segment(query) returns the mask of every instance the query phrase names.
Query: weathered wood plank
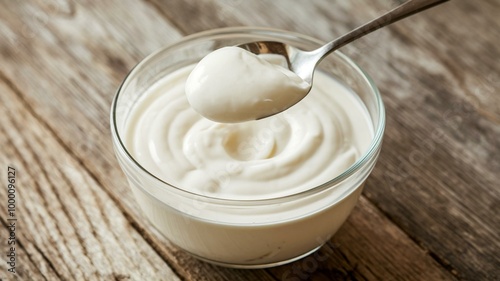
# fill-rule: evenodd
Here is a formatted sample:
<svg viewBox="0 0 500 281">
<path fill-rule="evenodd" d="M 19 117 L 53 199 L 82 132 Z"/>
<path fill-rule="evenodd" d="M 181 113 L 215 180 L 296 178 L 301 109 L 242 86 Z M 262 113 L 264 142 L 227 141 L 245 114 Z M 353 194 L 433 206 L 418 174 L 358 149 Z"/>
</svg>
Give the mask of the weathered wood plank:
<svg viewBox="0 0 500 281">
<path fill-rule="evenodd" d="M 1 163 L 6 175 L 8 164 L 16 169 L 16 192 L 17 197 L 16 214 L 17 222 L 16 235 L 21 257 L 17 266 L 19 278 L 34 276 L 51 280 L 57 278 L 67 280 L 95 280 L 129 278 L 133 280 L 153 279 L 159 276 L 171 280 L 179 280 L 163 259 L 154 252 L 151 247 L 132 226 L 120 210 L 72 155 L 67 154 L 50 132 L 28 112 L 15 93 L 5 84 L 0 81 L 1 102 L 0 113 L 3 117 L 0 122 L 0 145 L 2 149 Z M 7 210 L 7 190 L 2 188 L 0 192 L 0 205 L 2 210 Z M 7 224 L 6 217 L 2 213 L 2 224 Z"/>
<path fill-rule="evenodd" d="M 36 248 L 34 245 L 28 245 L 28 250 L 26 249 L 24 244 L 19 236 L 19 230 L 16 230 L 16 240 L 15 244 L 9 245 L 7 243 L 7 237 L 10 237 L 9 224 L 6 220 L 6 216 L 2 214 L 1 219 L 0 236 L 2 239 L 2 251 L 2 261 L 0 264 L 0 280 L 33 280 L 37 279 L 44 280 L 56 280 L 60 278 L 52 268 L 50 263 L 46 261 L 45 253 Z M 14 247 L 15 252 L 15 260 L 14 264 L 10 265 L 10 259 L 7 255 L 11 247 Z M 6 193 L 3 189 L 0 193 L 3 202 L 5 201 Z M 2 160 L 2 168 L 6 167 L 13 164 L 11 163 L 4 165 Z M 2 181 L 5 182 L 7 181 L 6 177 L 2 176 Z M 6 210 L 5 205 L 7 204 L 2 204 L 2 210 Z M 17 226 L 21 226 L 18 223 Z"/>
</svg>

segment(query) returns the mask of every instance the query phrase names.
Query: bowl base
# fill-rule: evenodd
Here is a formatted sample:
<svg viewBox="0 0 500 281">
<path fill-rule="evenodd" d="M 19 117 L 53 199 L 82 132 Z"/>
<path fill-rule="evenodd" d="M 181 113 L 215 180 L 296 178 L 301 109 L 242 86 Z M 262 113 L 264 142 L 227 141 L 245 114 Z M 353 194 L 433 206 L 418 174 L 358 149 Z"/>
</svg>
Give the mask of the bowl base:
<svg viewBox="0 0 500 281">
<path fill-rule="evenodd" d="M 321 245 L 305 253 L 287 260 L 280 261 L 268 263 L 256 264 L 245 264 L 229 263 L 217 261 L 212 260 L 201 257 L 194 254 L 190 253 L 189 254 L 198 259 L 205 262 L 219 266 L 230 268 L 241 269 L 260 269 L 274 267 L 287 264 L 296 261 L 305 257 L 315 252 L 324 245 Z"/>
</svg>

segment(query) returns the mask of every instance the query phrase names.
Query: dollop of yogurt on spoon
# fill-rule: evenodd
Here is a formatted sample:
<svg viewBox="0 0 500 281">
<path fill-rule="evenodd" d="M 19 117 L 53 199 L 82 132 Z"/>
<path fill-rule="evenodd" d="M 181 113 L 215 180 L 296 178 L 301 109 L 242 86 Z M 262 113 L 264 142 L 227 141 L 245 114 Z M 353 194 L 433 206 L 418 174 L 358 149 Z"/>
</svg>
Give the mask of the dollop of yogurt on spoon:
<svg viewBox="0 0 500 281">
<path fill-rule="evenodd" d="M 236 123 L 260 119 L 285 110 L 299 101 L 306 96 L 310 89 L 310 85 L 297 75 L 279 63 L 280 55 L 257 55 L 238 47 L 223 47 L 212 52 L 202 59 L 193 70 L 186 81 L 185 89 L 187 98 L 192 108 L 205 117 L 216 122 L 227 123 Z"/>
</svg>

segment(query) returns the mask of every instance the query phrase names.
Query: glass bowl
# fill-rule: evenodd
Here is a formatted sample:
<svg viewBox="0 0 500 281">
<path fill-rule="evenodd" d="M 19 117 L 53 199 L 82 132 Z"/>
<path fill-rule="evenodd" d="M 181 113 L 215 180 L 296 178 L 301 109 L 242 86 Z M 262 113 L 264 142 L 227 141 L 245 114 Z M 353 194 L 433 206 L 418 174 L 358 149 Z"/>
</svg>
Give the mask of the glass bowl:
<svg viewBox="0 0 500 281">
<path fill-rule="evenodd" d="M 136 200 L 145 215 L 158 230 L 176 246 L 200 259 L 223 266 L 243 268 L 261 268 L 285 264 L 312 253 L 323 245 L 341 226 L 353 209 L 361 193 L 365 181 L 375 165 L 381 148 L 385 122 L 384 106 L 380 95 L 372 80 L 351 60 L 339 52 L 334 52 L 323 60 L 318 68 L 339 80 L 356 93 L 368 112 L 374 129 L 374 135 L 368 148 L 357 161 L 342 173 L 323 184 L 302 192 L 286 196 L 261 200 L 237 200 L 223 199 L 192 193 L 163 181 L 148 171 L 129 154 L 122 138 L 127 117 L 138 98 L 159 79 L 185 66 L 195 63 L 212 51 L 222 47 L 263 40 L 280 41 L 305 50 L 313 50 L 324 43 L 318 40 L 301 34 L 268 28 L 240 27 L 211 30 L 185 37 L 177 43 L 153 53 L 140 62 L 127 76 L 119 88 L 113 101 L 111 112 L 111 123 L 112 139 L 117 159 L 127 178 Z"/>
</svg>

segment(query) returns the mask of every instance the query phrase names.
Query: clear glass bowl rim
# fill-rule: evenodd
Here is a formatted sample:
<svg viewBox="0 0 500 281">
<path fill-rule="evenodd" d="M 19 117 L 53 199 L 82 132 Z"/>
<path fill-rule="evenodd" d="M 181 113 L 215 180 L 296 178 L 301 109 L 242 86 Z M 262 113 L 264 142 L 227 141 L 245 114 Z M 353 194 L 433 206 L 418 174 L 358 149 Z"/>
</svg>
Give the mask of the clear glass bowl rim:
<svg viewBox="0 0 500 281">
<path fill-rule="evenodd" d="M 166 46 L 150 54 L 144 58 L 136 65 L 131 70 L 126 76 L 118 88 L 112 102 L 111 109 L 111 129 L 113 141 L 117 145 L 116 147 L 120 153 L 126 156 L 126 159 L 139 169 L 141 173 L 184 195 L 215 203 L 235 205 L 255 205 L 279 203 L 291 201 L 320 192 L 326 189 L 333 188 L 354 174 L 367 165 L 376 154 L 381 145 L 385 128 L 385 110 L 382 98 L 379 91 L 371 77 L 354 62 L 350 58 L 338 51 L 333 52 L 338 56 L 354 70 L 369 86 L 375 97 L 376 106 L 378 110 L 379 123 L 369 147 L 365 153 L 353 164 L 346 170 L 339 175 L 328 181 L 322 184 L 301 192 L 279 197 L 275 197 L 263 199 L 228 199 L 209 196 L 191 192 L 173 185 L 159 178 L 151 173 L 132 157 L 126 148 L 118 132 L 116 117 L 116 110 L 117 102 L 123 89 L 128 83 L 140 70 L 143 65 L 161 53 L 168 52 L 194 41 L 227 35 L 253 35 L 257 36 L 262 35 L 267 36 L 278 35 L 320 45 L 326 43 L 318 39 L 299 33 L 279 29 L 264 27 L 246 27 L 229 27 L 213 29 L 192 34 L 184 37 L 175 43 Z M 347 192 L 349 195 L 358 185 L 354 185 Z M 142 189 L 151 196 L 157 198 L 146 190 Z"/>
</svg>

